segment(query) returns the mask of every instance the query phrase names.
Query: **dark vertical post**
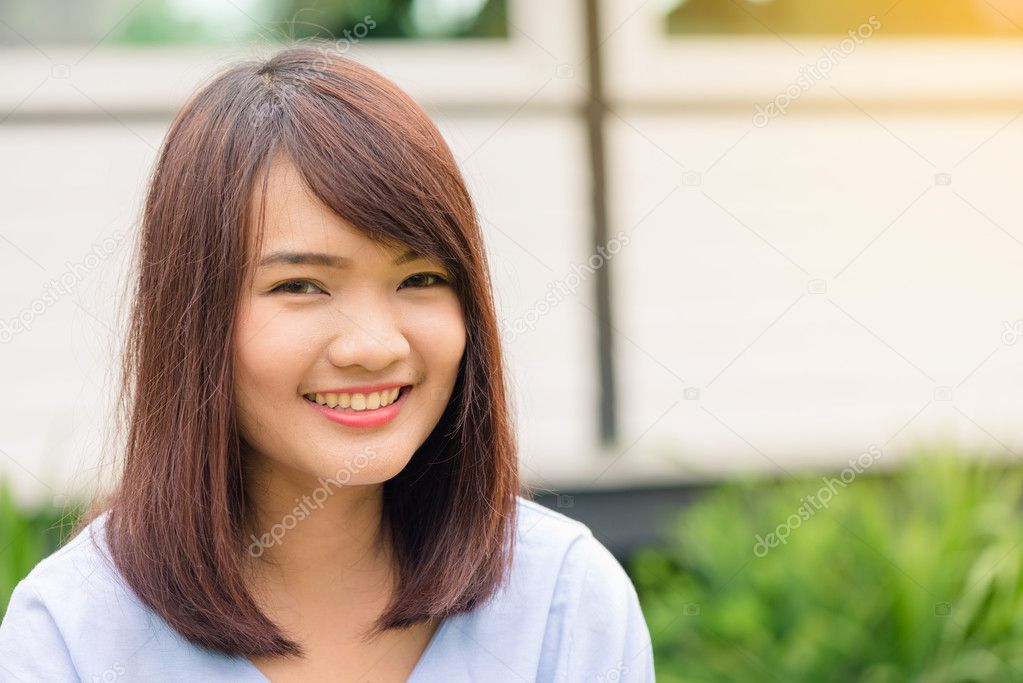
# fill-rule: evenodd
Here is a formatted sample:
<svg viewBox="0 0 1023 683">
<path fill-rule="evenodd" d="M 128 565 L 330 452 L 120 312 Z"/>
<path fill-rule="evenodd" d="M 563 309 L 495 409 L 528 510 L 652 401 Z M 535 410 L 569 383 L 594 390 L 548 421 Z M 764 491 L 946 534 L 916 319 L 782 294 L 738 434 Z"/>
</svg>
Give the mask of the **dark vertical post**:
<svg viewBox="0 0 1023 683">
<path fill-rule="evenodd" d="M 591 206 L 593 221 L 593 247 L 607 244 L 609 235 L 606 196 L 607 185 L 604 131 L 605 111 L 600 30 L 600 0 L 583 0 L 585 9 L 588 90 L 590 94 L 585 106 L 591 175 Z M 598 330 L 597 339 L 597 354 L 599 378 L 599 427 L 601 444 L 611 445 L 617 438 L 617 418 L 613 355 L 610 261 L 605 261 L 595 274 L 595 288 Z"/>
</svg>

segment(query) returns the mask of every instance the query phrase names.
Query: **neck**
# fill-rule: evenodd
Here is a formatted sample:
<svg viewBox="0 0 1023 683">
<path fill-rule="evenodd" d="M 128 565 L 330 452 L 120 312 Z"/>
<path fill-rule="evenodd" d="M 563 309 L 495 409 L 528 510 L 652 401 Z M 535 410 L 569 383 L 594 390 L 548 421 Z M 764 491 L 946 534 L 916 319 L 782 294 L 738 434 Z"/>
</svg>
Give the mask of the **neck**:
<svg viewBox="0 0 1023 683">
<path fill-rule="evenodd" d="M 358 589 L 389 576 L 392 560 L 389 535 L 383 524 L 383 484 L 347 485 L 301 473 L 264 458 L 253 455 L 247 457 L 245 488 L 253 513 L 248 525 L 246 564 L 264 581 L 284 584 L 297 591 L 304 586 L 320 590 L 327 585 L 340 590 Z"/>
</svg>

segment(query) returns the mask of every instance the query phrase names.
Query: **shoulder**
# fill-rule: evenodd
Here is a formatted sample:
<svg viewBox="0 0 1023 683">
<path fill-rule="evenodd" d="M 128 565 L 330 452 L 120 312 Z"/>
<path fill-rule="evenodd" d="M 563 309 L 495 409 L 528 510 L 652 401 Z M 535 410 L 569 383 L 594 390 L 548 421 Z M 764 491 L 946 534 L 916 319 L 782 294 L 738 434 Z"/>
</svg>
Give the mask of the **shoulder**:
<svg viewBox="0 0 1023 683">
<path fill-rule="evenodd" d="M 509 668 L 525 680 L 573 681 L 578 680 L 621 680 L 652 681 L 652 659 L 649 673 L 630 677 L 624 673 L 644 671 L 650 656 L 649 636 L 631 580 L 615 558 L 585 524 L 520 496 L 517 501 L 516 535 L 512 569 L 508 582 L 489 603 L 467 614 L 449 619 L 436 672 L 459 680 L 458 671 L 472 671 L 474 679 L 490 675 L 507 676 Z M 459 662 L 457 669 L 445 670 L 448 662 Z"/>
<path fill-rule="evenodd" d="M 106 544 L 105 531 L 108 512 L 104 512 L 94 519 L 77 534 L 52 554 L 40 561 L 18 585 L 17 590 L 29 594 L 49 607 L 55 616 L 69 613 L 80 607 L 94 609 L 98 607 L 97 600 L 109 597 L 119 586 L 119 577 Z"/>
<path fill-rule="evenodd" d="M 559 548 L 563 550 L 583 536 L 593 536 L 588 526 L 563 514 L 524 497 L 517 496 L 517 507 L 516 542 L 534 546 L 544 546 L 552 550 Z"/>
<path fill-rule="evenodd" d="M 571 598 L 571 594 L 578 591 L 588 572 L 594 571 L 600 574 L 616 574 L 616 570 L 622 572 L 616 579 L 624 578 L 624 573 L 611 555 L 595 537 L 588 526 L 561 513 L 520 496 L 517 502 L 516 534 L 510 588 L 513 592 L 516 586 L 530 586 L 532 594 L 537 601 L 542 594 L 548 603 L 538 605 L 545 608 Z"/>
<path fill-rule="evenodd" d="M 28 575 L 17 584 L 0 627 L 0 658 L 7 672 L 26 680 L 107 680 L 127 672 L 145 678 L 170 673 L 190 674 L 210 670 L 216 671 L 230 663 L 216 655 L 199 652 L 138 599 L 116 567 L 106 539 L 106 526 L 110 512 L 103 512 L 62 547 L 38 563 Z"/>
<path fill-rule="evenodd" d="M 106 524 L 110 511 L 105 511 L 97 516 L 76 534 L 50 555 L 38 562 L 25 579 L 41 584 L 45 583 L 68 572 L 82 572 L 88 567 L 89 574 L 95 571 L 109 556 L 105 534 Z"/>
<path fill-rule="evenodd" d="M 95 614 L 106 614 L 107 600 L 111 593 L 110 585 L 116 574 L 103 551 L 105 544 L 103 532 L 107 515 L 103 513 L 59 549 L 36 564 L 29 574 L 17 584 L 11 596 L 0 630 L 0 658 L 6 666 L 28 676 L 49 676 L 55 680 L 78 674 L 74 661 L 74 645 L 69 642 Z"/>
<path fill-rule="evenodd" d="M 518 501 L 518 513 L 515 555 L 515 571 L 542 574 L 558 591 L 577 594 L 589 583 L 598 582 L 612 589 L 627 593 L 634 590 L 631 581 L 621 565 L 604 545 L 596 539 L 588 525 L 533 501 L 520 497 Z"/>
<path fill-rule="evenodd" d="M 554 680 L 653 681 L 652 646 L 649 633 L 633 583 L 621 564 L 584 524 L 533 502 L 523 501 L 528 516 L 543 516 L 534 528 L 546 529 L 560 538 L 561 558 L 556 574 L 555 587 L 548 612 L 543 647 L 537 669 Z M 524 536 L 525 562 L 538 539 L 527 528 Z"/>
</svg>

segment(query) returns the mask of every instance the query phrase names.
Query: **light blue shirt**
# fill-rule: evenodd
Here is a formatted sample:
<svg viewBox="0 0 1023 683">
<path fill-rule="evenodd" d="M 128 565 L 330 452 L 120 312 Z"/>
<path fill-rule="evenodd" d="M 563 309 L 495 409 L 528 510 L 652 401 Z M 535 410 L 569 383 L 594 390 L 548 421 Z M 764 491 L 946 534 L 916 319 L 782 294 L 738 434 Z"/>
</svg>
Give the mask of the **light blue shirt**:
<svg viewBox="0 0 1023 683">
<path fill-rule="evenodd" d="M 654 674 L 651 640 L 634 587 L 619 563 L 583 524 L 520 496 L 518 503 L 517 545 L 510 580 L 486 605 L 443 620 L 409 678 L 409 683 L 448 683 L 460 681 L 581 683 L 653 682 Z M 0 630 L 0 681 L 110 683 L 180 681 L 211 681 L 267 683 L 268 679 L 245 657 L 232 657 L 189 643 L 136 597 L 112 564 L 102 531 L 105 513 L 59 550 L 39 563 L 15 589 Z"/>
</svg>

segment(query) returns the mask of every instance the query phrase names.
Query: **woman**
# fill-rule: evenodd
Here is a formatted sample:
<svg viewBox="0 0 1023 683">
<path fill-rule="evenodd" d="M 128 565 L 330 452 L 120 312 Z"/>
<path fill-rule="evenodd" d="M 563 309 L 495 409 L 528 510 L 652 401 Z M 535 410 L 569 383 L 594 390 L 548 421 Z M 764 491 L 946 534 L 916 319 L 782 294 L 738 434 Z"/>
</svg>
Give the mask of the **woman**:
<svg viewBox="0 0 1023 683">
<path fill-rule="evenodd" d="M 83 522 L 84 531 L 39 565 L 16 588 L 0 631 L 0 669 L 15 680 L 266 681 L 654 680 L 650 639 L 633 587 L 622 569 L 585 526 L 521 497 L 498 331 L 481 233 L 464 181 L 441 135 L 417 103 L 378 73 L 329 51 L 305 47 L 286 49 L 264 63 L 240 63 L 217 77 L 188 102 L 171 125 L 149 186 L 138 253 L 137 277 L 124 360 L 123 424 L 127 425 L 122 473 L 115 493 Z"/>
</svg>

